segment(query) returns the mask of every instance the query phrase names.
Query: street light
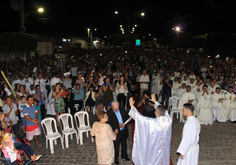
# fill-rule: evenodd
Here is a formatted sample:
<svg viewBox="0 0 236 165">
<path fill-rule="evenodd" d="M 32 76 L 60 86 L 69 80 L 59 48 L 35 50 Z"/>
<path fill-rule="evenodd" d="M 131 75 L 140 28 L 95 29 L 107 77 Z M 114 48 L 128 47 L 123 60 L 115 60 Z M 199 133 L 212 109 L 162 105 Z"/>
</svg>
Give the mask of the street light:
<svg viewBox="0 0 236 165">
<path fill-rule="evenodd" d="M 115 11 L 115 14 L 118 14 L 118 11 Z"/>
<path fill-rule="evenodd" d="M 178 34 L 180 30 L 180 29 L 181 28 L 177 27 L 175 29 L 177 32 L 177 36 L 178 38 Z"/>
<path fill-rule="evenodd" d="M 122 25 L 119 26 L 122 27 Z"/>
<path fill-rule="evenodd" d="M 134 26 L 137 27 L 136 23 Z"/>
<path fill-rule="evenodd" d="M 39 8 L 38 11 L 39 12 L 43 12 L 45 10 L 43 8 Z"/>
<path fill-rule="evenodd" d="M 143 12 L 142 11 L 141 16 L 145 16 L 145 13 Z"/>
</svg>

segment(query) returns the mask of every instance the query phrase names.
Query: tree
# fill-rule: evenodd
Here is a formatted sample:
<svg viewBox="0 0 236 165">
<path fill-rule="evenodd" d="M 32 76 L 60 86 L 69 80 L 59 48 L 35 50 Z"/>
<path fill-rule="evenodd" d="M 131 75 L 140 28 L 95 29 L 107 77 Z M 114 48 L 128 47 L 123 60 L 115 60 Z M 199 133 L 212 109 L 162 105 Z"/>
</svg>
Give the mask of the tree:
<svg viewBox="0 0 236 165">
<path fill-rule="evenodd" d="M 28 52 L 33 51 L 36 49 L 38 40 L 37 36 L 36 36 L 32 34 L 17 32 L 13 32 L 15 33 L 0 33 L 0 52 L 5 53 L 7 56 L 7 60 L 11 60 L 15 55 L 17 53 L 24 53 Z"/>
</svg>

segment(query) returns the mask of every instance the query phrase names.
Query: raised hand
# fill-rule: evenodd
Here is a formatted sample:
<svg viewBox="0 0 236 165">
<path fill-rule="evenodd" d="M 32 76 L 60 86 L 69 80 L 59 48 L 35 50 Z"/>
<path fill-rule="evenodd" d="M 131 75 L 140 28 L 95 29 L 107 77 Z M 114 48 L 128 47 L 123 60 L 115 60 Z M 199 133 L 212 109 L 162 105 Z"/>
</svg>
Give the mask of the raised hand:
<svg viewBox="0 0 236 165">
<path fill-rule="evenodd" d="M 130 97 L 129 101 L 130 103 L 130 107 L 134 106 L 135 100 L 134 102 L 133 97 Z M 145 99 L 141 100 L 143 101 Z M 145 102 L 146 101 L 144 101 L 144 102 Z"/>
<path fill-rule="evenodd" d="M 151 97 L 152 98 L 151 101 L 155 103 L 156 102 L 157 102 L 154 92 L 153 94 L 152 92 Z"/>
</svg>

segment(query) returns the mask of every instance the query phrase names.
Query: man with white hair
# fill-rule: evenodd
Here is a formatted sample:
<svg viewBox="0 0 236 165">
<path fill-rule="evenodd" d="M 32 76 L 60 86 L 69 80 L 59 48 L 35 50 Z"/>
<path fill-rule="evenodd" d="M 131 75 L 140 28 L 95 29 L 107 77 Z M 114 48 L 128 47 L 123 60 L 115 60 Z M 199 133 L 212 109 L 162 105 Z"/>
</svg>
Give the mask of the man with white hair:
<svg viewBox="0 0 236 165">
<path fill-rule="evenodd" d="M 155 103 L 155 112 L 156 118 L 151 118 L 143 116 L 138 112 L 134 106 L 134 101 L 132 97 L 129 99 L 131 109 L 129 114 L 135 121 L 135 126 L 134 141 L 132 153 L 132 159 L 135 165 L 170 165 L 170 151 L 171 137 L 172 121 L 170 117 L 163 106 L 162 106 L 156 101 L 155 94 L 152 94 L 151 97 L 152 97 L 151 101 Z"/>
<path fill-rule="evenodd" d="M 123 106 L 119 107 L 119 103 L 115 101 L 113 101 L 111 105 L 112 105 L 112 108 L 107 111 L 107 116 L 109 117 L 108 124 L 112 127 L 113 131 L 117 129 L 119 130 L 119 134 L 118 132 L 115 142 L 114 140 L 115 156 L 115 164 L 119 164 L 118 158 L 119 156 L 119 151 L 120 143 L 122 147 L 121 158 L 125 159 L 127 161 L 131 160 L 128 157 L 127 150 L 127 146 L 128 130 L 126 125 L 124 125 L 124 122 L 129 119 L 129 117 L 128 113 L 124 108 Z"/>
</svg>

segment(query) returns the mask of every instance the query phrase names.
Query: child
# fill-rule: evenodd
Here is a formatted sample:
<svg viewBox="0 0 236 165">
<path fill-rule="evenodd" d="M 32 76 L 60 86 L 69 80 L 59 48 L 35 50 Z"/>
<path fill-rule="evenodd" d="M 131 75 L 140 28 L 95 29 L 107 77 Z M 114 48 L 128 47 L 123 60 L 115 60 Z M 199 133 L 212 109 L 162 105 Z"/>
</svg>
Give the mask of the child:
<svg viewBox="0 0 236 165">
<path fill-rule="evenodd" d="M 19 106 L 19 110 L 21 118 L 21 122 L 24 135 L 26 134 L 25 129 L 25 117 L 23 113 L 23 108 L 26 104 L 26 100 L 25 96 L 21 96 L 20 99 Z"/>
<path fill-rule="evenodd" d="M 18 163 L 16 161 L 18 152 L 15 147 L 14 142 L 11 138 L 11 134 L 7 133 L 3 133 L 1 137 L 0 135 L 0 145 L 1 143 L 0 147 L 4 155 L 5 160 L 4 163 L 4 164 L 11 165 L 17 165 Z"/>
<path fill-rule="evenodd" d="M 39 104 L 39 101 L 35 99 L 34 98 L 34 103 L 33 103 L 36 107 L 36 108 L 38 111 L 38 119 L 36 119 L 40 122 L 38 124 L 39 126 L 40 131 L 42 134 L 41 120 L 41 110 L 40 112 L 41 107 L 37 104 Z"/>
</svg>

